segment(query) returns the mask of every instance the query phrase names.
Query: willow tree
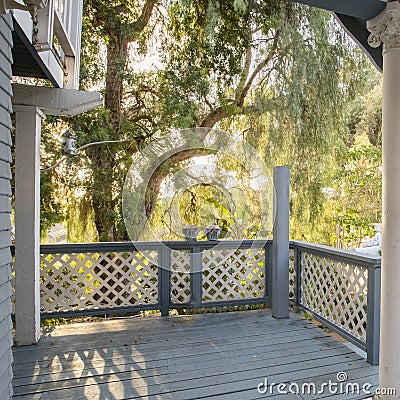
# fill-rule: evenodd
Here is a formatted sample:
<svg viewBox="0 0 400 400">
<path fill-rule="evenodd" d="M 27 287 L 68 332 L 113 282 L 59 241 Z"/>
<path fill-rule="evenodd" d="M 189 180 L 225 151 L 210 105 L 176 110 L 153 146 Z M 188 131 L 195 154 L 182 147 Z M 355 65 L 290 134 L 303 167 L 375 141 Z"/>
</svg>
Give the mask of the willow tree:
<svg viewBox="0 0 400 400">
<path fill-rule="evenodd" d="M 318 224 L 326 198 L 324 189 L 331 185 L 348 136 L 348 126 L 349 104 L 362 92 L 371 72 L 371 68 L 365 56 L 347 37 L 333 18 L 327 13 L 318 10 L 299 7 L 299 12 L 293 17 L 296 22 L 282 38 L 287 57 L 285 62 L 277 73 L 273 87 L 264 88 L 260 95 L 272 99 L 274 106 L 268 116 L 269 139 L 265 149 L 267 158 L 277 164 L 287 164 L 291 166 L 292 216 L 292 236 L 297 239 L 315 240 L 317 236 L 312 233 L 318 229 Z"/>
<path fill-rule="evenodd" d="M 156 0 L 136 1 L 116 0 L 112 1 L 98 0 L 85 0 L 84 5 L 81 85 L 86 89 L 100 89 L 104 95 L 104 108 L 76 117 L 71 121 L 79 138 L 79 145 L 97 141 L 114 141 L 131 139 L 131 144 L 112 143 L 89 146 L 85 151 L 87 162 L 77 161 L 78 167 L 87 168 L 86 190 L 90 193 L 96 227 L 100 241 L 109 241 L 126 238 L 120 211 L 120 196 L 124 174 L 130 161 L 130 156 L 145 138 L 151 135 L 151 120 L 146 111 L 143 99 L 147 93 L 151 93 L 151 87 L 146 86 L 146 81 L 131 69 L 130 64 L 133 54 L 140 58 L 145 52 L 146 41 L 152 34 L 156 20 Z M 133 45 L 142 50 L 135 53 Z"/>
<path fill-rule="evenodd" d="M 266 161 L 271 167 L 278 164 L 289 164 L 292 168 L 293 211 L 299 221 L 306 222 L 305 228 L 309 229 L 321 210 L 324 199 L 322 189 L 332 176 L 337 153 L 341 151 L 346 123 L 347 102 L 352 99 L 368 72 L 365 58 L 349 40 L 330 14 L 320 10 L 278 1 L 208 1 L 178 1 L 170 10 L 170 27 L 172 36 L 168 43 L 169 50 L 165 60 L 165 69 L 161 73 L 160 90 L 163 94 L 160 109 L 163 123 L 168 127 L 221 127 L 229 131 L 232 127 L 240 127 L 249 141 L 261 151 L 265 152 Z M 148 197 L 151 204 L 145 209 L 151 213 L 154 208 L 161 182 L 180 163 L 194 156 L 194 151 L 186 150 L 174 155 L 155 172 L 149 186 L 152 195 Z"/>
<path fill-rule="evenodd" d="M 291 4 L 274 0 L 260 2 L 254 1 L 210 1 L 189 1 L 175 2 L 169 9 L 169 27 L 170 35 L 166 37 L 164 47 L 169 49 L 163 54 L 164 68 L 159 74 L 159 86 L 160 100 L 157 106 L 159 111 L 161 127 L 166 131 L 171 129 L 200 127 L 207 128 L 216 127 L 221 121 L 240 115 L 259 115 L 264 110 L 250 100 L 254 88 L 264 81 L 269 81 L 272 73 L 281 63 L 280 49 L 280 38 L 295 9 Z M 147 217 L 151 216 L 155 208 L 161 183 L 169 173 L 182 163 L 198 155 L 198 149 L 179 150 L 156 169 L 149 183 L 146 209 Z"/>
<path fill-rule="evenodd" d="M 80 164 L 88 170 L 87 186 L 95 213 L 95 221 L 100 240 L 112 240 L 125 238 L 120 210 L 120 194 L 123 180 L 131 159 L 130 154 L 138 149 L 155 131 L 160 135 L 176 128 L 241 126 L 256 147 L 260 137 L 266 144 L 266 155 L 271 164 L 290 161 L 296 172 L 295 193 L 301 193 L 299 182 L 306 176 L 305 185 L 314 196 L 314 204 L 323 201 L 318 191 L 323 181 L 315 185 L 316 169 L 307 167 L 302 161 L 307 157 L 315 157 L 315 162 L 323 160 L 338 142 L 333 125 L 341 126 L 344 101 L 352 91 L 350 78 L 356 62 L 343 32 L 332 22 L 329 14 L 278 0 L 203 0 L 163 2 L 163 11 L 159 11 L 157 1 L 119 1 L 87 0 L 85 4 L 82 81 L 85 88 L 92 87 L 104 89 L 105 108 L 73 120 L 81 145 L 90 141 L 134 138 L 130 146 L 122 148 L 122 144 L 89 147 L 86 152 L 88 161 Z M 166 176 L 184 162 L 199 154 L 194 149 L 177 153 L 155 171 L 148 187 L 146 212 L 149 217 L 154 211 L 161 183 Z M 146 45 L 151 37 L 162 43 L 159 57 L 162 62 L 160 69 L 151 73 L 139 73 L 132 70 L 132 55 L 146 52 Z M 156 21 L 163 24 L 163 29 L 157 28 Z"/>
<path fill-rule="evenodd" d="M 104 87 L 105 109 L 75 118 L 73 122 L 81 144 L 91 141 L 110 140 L 132 137 L 139 139 L 132 145 L 133 151 L 158 128 L 162 133 L 172 127 L 204 126 L 213 127 L 221 120 L 232 115 L 257 112 L 256 108 L 245 105 L 245 100 L 263 68 L 268 65 L 272 68 L 277 51 L 279 32 L 291 6 L 276 1 L 254 2 L 247 3 L 238 1 L 212 2 L 163 2 L 164 11 L 168 13 L 166 27 L 167 33 L 164 40 L 155 27 L 157 1 L 144 2 L 89 0 L 85 2 L 84 18 L 83 67 L 82 74 L 84 87 Z M 119 195 L 126 169 L 129 164 L 129 151 L 121 152 L 116 145 L 89 147 L 86 152 L 89 161 L 85 165 L 90 172 L 87 190 L 91 193 L 96 225 L 100 240 L 114 240 L 124 236 L 123 230 L 118 229 L 117 220 L 121 219 Z M 130 44 L 136 43 L 138 48 L 145 48 L 147 40 L 155 33 L 160 41 L 165 40 L 161 56 L 165 66 L 157 76 L 136 73 L 129 68 L 132 54 Z M 146 209 L 148 216 L 152 214 L 162 180 L 170 168 L 160 168 L 154 175 L 149 187 L 150 201 Z M 189 94 L 186 88 L 195 82 L 199 84 L 189 92 L 201 95 L 195 100 L 182 103 L 179 97 L 185 89 L 184 97 Z M 265 30 L 271 42 L 254 47 L 252 40 L 261 30 Z M 178 154 L 167 162 L 173 166 L 194 156 L 194 151 Z M 227 26 L 226 34 L 212 34 L 213 24 L 222 22 Z M 190 120 L 186 112 L 177 108 L 179 102 L 184 109 L 189 109 L 195 117 Z M 216 98 L 204 91 L 214 91 L 218 87 Z M 262 59 L 254 65 L 255 57 L 261 55 Z M 235 87 L 234 93 L 228 93 L 233 83 Z M 185 74 L 185 79 L 180 79 L 179 73 Z M 176 116 L 176 112 L 181 115 L 181 123 Z"/>
</svg>

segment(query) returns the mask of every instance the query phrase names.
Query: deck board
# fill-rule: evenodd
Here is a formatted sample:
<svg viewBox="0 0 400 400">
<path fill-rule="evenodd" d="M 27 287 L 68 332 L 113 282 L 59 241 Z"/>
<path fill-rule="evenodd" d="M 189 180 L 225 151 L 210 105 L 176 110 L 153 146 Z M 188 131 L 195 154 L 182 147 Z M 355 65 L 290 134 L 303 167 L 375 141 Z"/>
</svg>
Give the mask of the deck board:
<svg viewBox="0 0 400 400">
<path fill-rule="evenodd" d="M 282 394 L 276 390 L 263 395 L 257 391 L 257 385 L 267 378 L 269 383 L 297 383 L 300 387 L 304 383 L 322 384 L 330 379 L 335 382 L 337 372 L 346 372 L 349 381 L 361 384 L 369 383 L 375 388 L 378 383 L 378 369 L 367 364 L 363 358 L 325 332 L 297 314 L 293 314 L 286 320 L 272 319 L 269 309 L 219 314 L 205 314 L 190 316 L 132 318 L 59 326 L 42 338 L 38 345 L 14 348 L 14 400 L 81 399 L 169 399 L 180 400 L 189 399 L 253 400 L 266 398 L 287 399 L 362 399 L 366 397 L 365 393 L 332 395 L 329 391 L 319 394 L 290 393 Z"/>
</svg>

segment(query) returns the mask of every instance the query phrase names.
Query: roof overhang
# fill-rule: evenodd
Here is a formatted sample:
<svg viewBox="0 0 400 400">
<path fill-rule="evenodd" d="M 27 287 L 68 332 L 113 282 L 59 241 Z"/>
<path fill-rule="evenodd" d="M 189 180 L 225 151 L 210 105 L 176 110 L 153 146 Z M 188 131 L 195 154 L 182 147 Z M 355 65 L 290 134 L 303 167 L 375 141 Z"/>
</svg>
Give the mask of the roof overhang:
<svg viewBox="0 0 400 400">
<path fill-rule="evenodd" d="M 69 116 L 76 115 L 103 105 L 103 101 L 100 93 L 94 92 L 90 92 L 68 89 L 54 88 L 29 85 L 16 84 L 12 84 L 13 94 L 13 107 L 14 111 L 18 111 L 25 110 L 29 108 L 35 108 L 40 109 L 45 115 L 64 115 Z"/>
<path fill-rule="evenodd" d="M 377 48 L 373 48 L 368 45 L 367 40 L 369 33 L 366 27 L 366 22 L 379 14 L 385 9 L 386 1 L 378 0 L 288 0 L 290 1 L 305 4 L 310 6 L 328 10 L 333 12 L 342 26 L 346 31 L 367 54 L 376 67 L 381 70 L 383 65 L 382 56 L 382 47 Z"/>
<path fill-rule="evenodd" d="M 377 69 L 382 72 L 383 68 L 383 63 L 382 50 L 383 52 L 382 44 L 376 48 L 371 47 L 368 43 L 368 39 L 369 33 L 366 27 L 366 22 L 350 16 L 338 13 L 334 13 L 335 17 L 342 27 L 348 34 L 359 46 L 366 54 L 370 59 Z"/>
</svg>

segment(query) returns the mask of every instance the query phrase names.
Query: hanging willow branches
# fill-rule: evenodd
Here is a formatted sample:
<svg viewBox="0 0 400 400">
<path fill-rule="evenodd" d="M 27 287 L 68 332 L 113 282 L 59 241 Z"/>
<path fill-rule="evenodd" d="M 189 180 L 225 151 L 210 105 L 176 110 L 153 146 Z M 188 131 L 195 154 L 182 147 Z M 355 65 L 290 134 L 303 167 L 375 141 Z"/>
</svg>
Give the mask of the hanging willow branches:
<svg viewBox="0 0 400 400">
<path fill-rule="evenodd" d="M 100 240 L 127 239 L 121 215 L 121 189 L 133 153 L 139 150 L 153 137 L 158 137 L 177 128 L 214 127 L 245 132 L 244 136 L 265 158 L 268 165 L 289 164 L 292 169 L 292 214 L 309 229 L 320 213 L 324 202 L 323 188 L 333 176 L 337 157 L 345 146 L 345 139 L 348 135 L 348 104 L 363 85 L 370 70 L 365 59 L 326 12 L 277 0 L 256 1 L 250 0 L 117 1 L 87 0 L 85 6 L 82 65 L 82 86 L 104 90 L 105 108 L 70 120 L 79 135 L 80 145 L 93 141 L 133 138 L 129 146 L 103 146 L 87 148 L 86 158 L 76 162 L 75 168 L 87 171 L 81 188 L 85 193 L 85 204 L 93 207 L 95 224 Z M 154 173 L 149 185 L 146 211 L 149 217 L 154 213 L 161 184 L 167 175 L 198 154 L 189 150 L 172 157 Z M 158 66 L 138 71 L 134 67 L 152 52 Z"/>
</svg>

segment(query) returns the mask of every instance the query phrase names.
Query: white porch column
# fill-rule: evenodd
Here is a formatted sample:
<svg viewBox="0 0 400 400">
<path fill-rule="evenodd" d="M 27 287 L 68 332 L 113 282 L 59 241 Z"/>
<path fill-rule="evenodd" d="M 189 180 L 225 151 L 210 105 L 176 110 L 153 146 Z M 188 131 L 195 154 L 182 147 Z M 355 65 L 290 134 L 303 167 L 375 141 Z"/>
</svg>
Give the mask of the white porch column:
<svg viewBox="0 0 400 400">
<path fill-rule="evenodd" d="M 16 325 L 16 341 L 18 345 L 27 345 L 36 343 L 40 338 L 40 214 L 40 144 L 42 112 L 35 107 L 14 106 L 16 114 L 15 165 L 15 268 L 16 273 L 15 282 L 15 293 L 16 303 L 15 307 Z"/>
<path fill-rule="evenodd" d="M 15 312 L 16 318 L 16 339 L 17 345 L 26 345 L 36 343 L 40 337 L 40 150 L 41 118 L 47 115 L 75 115 L 102 105 L 100 93 L 25 85 L 13 84 L 13 108 L 16 113 L 15 175 L 15 223 L 16 229 L 15 252 L 16 290 L 15 294 L 16 302 Z"/>
<path fill-rule="evenodd" d="M 383 43 L 383 167 L 383 224 L 381 314 L 379 384 L 380 388 L 396 388 L 396 396 L 380 396 L 381 399 L 400 399 L 400 4 L 396 1 L 388 3 L 386 9 L 376 17 L 368 22 L 367 26 L 370 32 L 369 45 L 376 47 Z"/>
</svg>

